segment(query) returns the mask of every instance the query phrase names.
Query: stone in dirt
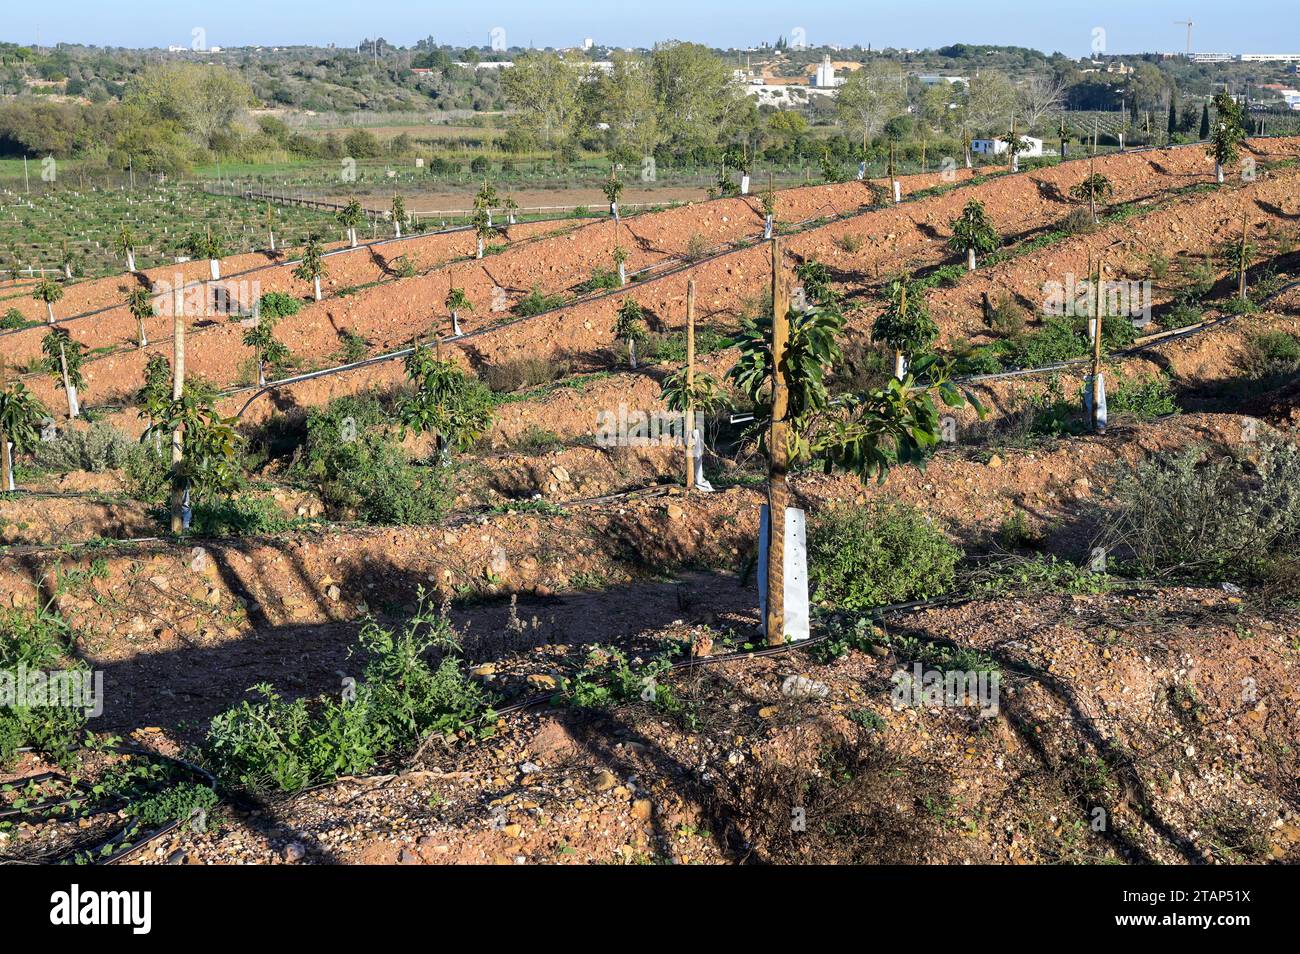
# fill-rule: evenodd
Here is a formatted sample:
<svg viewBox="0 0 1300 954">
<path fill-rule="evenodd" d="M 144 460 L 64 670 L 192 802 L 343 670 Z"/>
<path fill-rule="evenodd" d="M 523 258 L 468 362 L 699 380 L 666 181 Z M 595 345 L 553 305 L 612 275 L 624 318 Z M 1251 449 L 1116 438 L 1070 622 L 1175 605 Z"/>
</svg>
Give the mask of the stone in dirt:
<svg viewBox="0 0 1300 954">
<path fill-rule="evenodd" d="M 824 684 L 801 675 L 791 675 L 784 680 L 781 689 L 783 695 L 788 698 L 825 698 L 829 693 L 829 687 Z"/>
<path fill-rule="evenodd" d="M 287 863 L 292 864 L 302 860 L 307 854 L 306 846 L 300 842 L 294 841 L 285 846 L 282 850 L 281 855 L 282 859 Z"/>
</svg>

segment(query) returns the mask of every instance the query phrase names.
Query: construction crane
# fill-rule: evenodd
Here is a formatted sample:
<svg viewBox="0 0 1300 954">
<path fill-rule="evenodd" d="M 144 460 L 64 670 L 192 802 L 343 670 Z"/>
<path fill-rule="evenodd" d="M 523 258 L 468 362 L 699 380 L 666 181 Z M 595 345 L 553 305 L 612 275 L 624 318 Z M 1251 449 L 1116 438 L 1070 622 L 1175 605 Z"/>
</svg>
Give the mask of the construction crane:
<svg viewBox="0 0 1300 954">
<path fill-rule="evenodd" d="M 1186 53 L 1190 54 L 1192 50 L 1192 32 L 1193 22 L 1190 18 L 1185 21 L 1174 21 L 1174 25 L 1185 25 L 1187 29 Z"/>
</svg>

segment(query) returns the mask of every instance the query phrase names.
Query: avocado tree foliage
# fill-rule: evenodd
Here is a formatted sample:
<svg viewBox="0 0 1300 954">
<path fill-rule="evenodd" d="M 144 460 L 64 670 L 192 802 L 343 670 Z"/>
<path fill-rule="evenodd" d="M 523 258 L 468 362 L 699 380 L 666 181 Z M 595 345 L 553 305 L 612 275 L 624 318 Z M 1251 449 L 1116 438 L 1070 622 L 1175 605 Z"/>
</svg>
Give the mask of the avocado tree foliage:
<svg viewBox="0 0 1300 954">
<path fill-rule="evenodd" d="M 145 326 L 145 320 L 155 316 L 156 312 L 150 291 L 143 287 L 134 287 L 128 295 L 127 302 L 129 311 L 136 320 L 138 331 L 138 347 L 142 348 L 148 345 L 148 341 Z"/>
<path fill-rule="evenodd" d="M 931 354 L 919 359 L 902 379 L 893 378 L 882 387 L 861 392 L 833 394 L 828 383 L 829 372 L 844 356 L 838 340 L 845 322 L 835 306 L 820 305 L 804 312 L 792 311 L 783 369 L 788 391 L 787 449 L 790 465 L 820 466 L 828 473 L 837 468 L 854 474 L 864 481 L 874 478 L 882 482 L 893 466 L 911 464 L 921 465 L 940 440 L 941 422 L 937 399 L 951 409 L 977 403 L 952 382 L 950 367 Z M 770 410 L 773 372 L 771 316 L 748 322 L 738 338 L 739 358 L 729 377 L 757 408 Z"/>
<path fill-rule="evenodd" d="M 46 305 L 47 317 L 47 322 L 52 325 L 55 321 L 53 305 L 62 299 L 64 293 L 63 288 L 59 283 L 47 278 L 43 278 L 33 286 L 32 299 L 40 301 Z"/>
<path fill-rule="evenodd" d="M 254 349 L 258 383 L 259 387 L 266 385 L 265 370 L 268 365 L 278 370 L 285 368 L 290 356 L 290 350 L 286 345 L 274 337 L 274 329 L 279 319 L 272 314 L 260 313 L 255 323 L 246 329 L 242 339 L 244 345 Z"/>
<path fill-rule="evenodd" d="M 447 446 L 463 452 L 491 427 L 494 417 L 494 403 L 491 390 L 451 361 L 443 360 L 427 345 L 419 344 L 405 360 L 406 373 L 415 390 L 398 407 L 398 417 L 402 430 L 433 433 L 437 455 L 444 456 Z"/>
<path fill-rule="evenodd" d="M 637 369 L 636 341 L 645 337 L 644 310 L 635 299 L 629 296 L 621 304 L 616 314 L 614 330 L 615 337 L 626 341 L 628 345 L 630 368 Z"/>
<path fill-rule="evenodd" d="M 204 500 L 233 493 L 240 485 L 239 453 L 241 440 L 234 427 L 237 418 L 223 417 L 213 409 L 210 397 L 186 386 L 180 399 L 161 401 L 156 389 L 145 406 L 152 419 L 141 437 L 141 443 L 152 442 L 157 446 L 164 437 L 170 442 L 173 433 L 180 432 L 182 456 L 172 469 L 173 489 L 188 489 L 192 500 Z M 146 390 L 150 389 L 149 372 L 146 368 Z"/>
<path fill-rule="evenodd" d="M 995 251 L 1000 242 L 999 236 L 987 214 L 983 203 L 973 198 L 965 206 L 961 214 L 951 223 L 952 235 L 949 240 L 949 245 L 954 251 L 966 255 L 969 270 L 975 270 L 977 254 L 987 254 Z"/>
<path fill-rule="evenodd" d="M 77 391 L 85 385 L 80 370 L 85 361 L 84 346 L 72 338 L 66 329 L 51 329 L 42 340 L 43 361 L 41 366 L 48 374 L 63 385 L 67 397 L 69 418 L 77 418 L 80 414 Z"/>
<path fill-rule="evenodd" d="M 321 281 L 328 273 L 323 260 L 323 248 L 319 236 L 314 234 L 309 236 L 300 262 L 293 272 L 293 277 L 312 283 L 314 294 L 314 300 L 321 301 Z"/>
<path fill-rule="evenodd" d="M 938 328 L 928 312 L 922 291 L 904 275 L 889 282 L 886 291 L 887 308 L 874 321 L 871 335 L 872 340 L 882 343 L 892 349 L 895 355 L 896 377 L 902 377 L 905 370 L 905 360 L 928 351 L 938 336 Z"/>
<path fill-rule="evenodd" d="M 1207 154 L 1215 160 L 1217 183 L 1225 182 L 1224 168 L 1236 162 L 1241 144 L 1245 141 L 1246 136 L 1244 124 L 1244 106 L 1224 90 L 1214 95 L 1213 104 L 1219 121 L 1211 134 Z"/>
<path fill-rule="evenodd" d="M 8 444 L 13 444 L 13 451 L 20 453 L 30 453 L 35 449 L 40 438 L 42 423 L 48 415 L 47 409 L 25 386 L 21 381 L 11 381 L 0 392 L 0 493 L 13 489 L 12 458 Z"/>
<path fill-rule="evenodd" d="M 365 220 L 365 212 L 358 199 L 352 197 L 336 214 L 336 221 L 346 229 L 350 246 L 354 249 L 357 245 L 356 228 Z"/>
</svg>

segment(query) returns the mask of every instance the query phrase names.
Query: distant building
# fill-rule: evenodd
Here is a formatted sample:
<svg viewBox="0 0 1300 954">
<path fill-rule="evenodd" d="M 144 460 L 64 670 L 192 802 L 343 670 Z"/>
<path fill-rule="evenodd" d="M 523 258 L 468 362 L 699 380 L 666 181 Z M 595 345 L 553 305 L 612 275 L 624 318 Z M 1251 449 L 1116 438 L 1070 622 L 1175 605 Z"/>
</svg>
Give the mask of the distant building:
<svg viewBox="0 0 1300 954">
<path fill-rule="evenodd" d="M 920 83 L 928 86 L 946 83 L 950 85 L 958 85 L 969 86 L 969 78 L 961 76 L 953 76 L 945 75 L 929 74 L 927 75 L 919 75 L 917 78 Z"/>
<path fill-rule="evenodd" d="M 821 64 L 816 69 L 811 85 L 820 89 L 833 89 L 841 85 L 845 82 L 844 78 L 837 77 L 835 67 L 832 63 L 830 57 L 825 55 Z"/>
<path fill-rule="evenodd" d="M 991 139 L 975 139 L 971 141 L 971 151 L 976 154 L 987 155 L 1000 155 L 1006 153 L 1008 148 L 1008 142 L 1000 137 Z M 1018 154 L 1023 157 L 1039 157 L 1043 155 L 1043 140 L 1028 136 L 1023 136 L 1019 138 L 1028 145 Z"/>
<path fill-rule="evenodd" d="M 1190 61 L 1194 63 L 1215 63 L 1230 62 L 1234 61 L 1236 57 L 1232 54 L 1226 53 L 1191 53 L 1186 55 Z"/>
<path fill-rule="evenodd" d="M 1242 54 L 1239 58 L 1241 62 L 1269 62 L 1300 63 L 1300 53 L 1296 54 Z"/>
</svg>

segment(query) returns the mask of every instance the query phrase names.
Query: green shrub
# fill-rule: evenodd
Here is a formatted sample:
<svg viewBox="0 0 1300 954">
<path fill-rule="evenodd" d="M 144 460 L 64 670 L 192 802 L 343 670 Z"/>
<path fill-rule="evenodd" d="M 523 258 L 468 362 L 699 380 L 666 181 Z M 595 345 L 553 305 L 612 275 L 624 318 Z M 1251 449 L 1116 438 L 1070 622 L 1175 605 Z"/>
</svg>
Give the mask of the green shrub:
<svg viewBox="0 0 1300 954">
<path fill-rule="evenodd" d="M 1171 459 L 1149 459 L 1127 469 L 1114 490 L 1117 506 L 1107 519 L 1102 538 L 1108 551 L 1128 552 L 1142 573 L 1184 575 L 1251 582 L 1264 578 L 1271 563 L 1300 556 L 1300 449 L 1282 440 L 1259 440 L 1251 454 L 1214 454 L 1195 447 Z"/>
<path fill-rule="evenodd" d="M 287 700 L 266 683 L 253 688 L 260 698 L 244 702 L 212 719 L 203 747 L 204 755 L 220 779 L 253 791 L 295 791 L 314 783 L 370 770 L 382 755 L 411 751 L 427 734 L 465 732 L 484 735 L 493 722 L 488 695 L 462 670 L 455 633 L 446 618 L 426 613 L 422 593 L 419 610 L 398 633 L 370 620 L 361 628 L 357 650 L 367 659 L 352 696 Z M 427 660 L 436 653 L 443 657 L 436 666 Z"/>
<path fill-rule="evenodd" d="M 270 292 L 261 296 L 259 300 L 259 311 L 263 318 L 275 319 L 295 315 L 299 312 L 302 303 L 298 298 L 282 292 Z"/>
<path fill-rule="evenodd" d="M 240 496 L 197 502 L 192 507 L 191 533 L 201 536 L 219 537 L 278 533 L 292 528 L 298 521 L 286 515 L 271 499 L 245 496 Z"/>
<path fill-rule="evenodd" d="M 1153 376 L 1122 381 L 1107 398 L 1108 409 L 1113 412 L 1131 413 L 1142 419 L 1147 419 L 1177 413 L 1179 409 L 1167 376 L 1161 374 Z"/>
<path fill-rule="evenodd" d="M 953 584 L 955 566 L 962 553 L 918 510 L 903 504 L 878 503 L 862 508 L 844 508 L 831 511 L 814 525 L 809 542 L 810 575 L 815 602 L 847 610 L 861 610 L 941 594 Z"/>
<path fill-rule="evenodd" d="M 556 360 L 538 357 L 523 357 L 482 367 L 480 373 L 483 381 L 493 391 L 501 394 L 510 393 L 521 389 L 540 386 L 565 377 L 571 373 L 571 363 L 566 360 Z"/>
<path fill-rule="evenodd" d="M 52 441 L 40 441 L 35 450 L 35 460 L 41 467 L 58 472 L 87 471 L 96 472 L 127 467 L 131 460 L 140 453 L 139 445 L 125 434 L 108 424 L 97 423 L 83 429 L 65 429 Z"/>
<path fill-rule="evenodd" d="M 362 360 L 368 356 L 370 347 L 369 341 L 363 336 L 349 329 L 344 329 L 339 332 L 340 347 L 338 353 L 340 364 L 351 364 Z"/>
<path fill-rule="evenodd" d="M 1274 330 L 1259 332 L 1250 336 L 1245 343 L 1243 350 L 1243 367 L 1252 378 L 1263 380 L 1293 374 L 1300 369 L 1300 337 L 1284 331 Z"/>
<path fill-rule="evenodd" d="M 0 319 L 0 330 L 18 330 L 40 324 L 42 322 L 35 320 L 27 319 L 19 309 L 11 307 L 4 314 Z"/>
<path fill-rule="evenodd" d="M 546 294 L 542 292 L 539 285 L 534 285 L 529 294 L 519 301 L 512 309 L 515 314 L 522 317 L 534 316 L 561 307 L 565 302 L 565 297 L 561 294 Z"/>
<path fill-rule="evenodd" d="M 597 267 L 592 270 L 590 278 L 576 287 L 580 293 L 587 293 L 602 290 L 615 289 L 621 287 L 617 270 Z"/>
<path fill-rule="evenodd" d="M 331 512 L 378 524 L 424 524 L 436 522 L 445 514 L 453 496 L 449 488 L 449 467 L 415 467 L 389 430 L 389 415 L 375 396 L 346 396 L 308 413 L 306 442 L 294 466 L 294 472 L 312 483 Z"/>
<path fill-rule="evenodd" d="M 88 675 L 87 668 L 79 662 L 70 667 L 61 665 L 71 639 L 71 633 L 65 621 L 58 615 L 45 609 L 29 610 L 6 610 L 0 612 L 0 679 L 8 686 L 18 686 L 19 670 L 48 672 L 72 670 Z M 12 705 L 0 705 L 0 767 L 8 764 L 20 748 L 29 747 L 61 764 L 67 764 L 77 749 L 84 734 L 87 718 L 85 709 L 62 704 Z"/>
</svg>

